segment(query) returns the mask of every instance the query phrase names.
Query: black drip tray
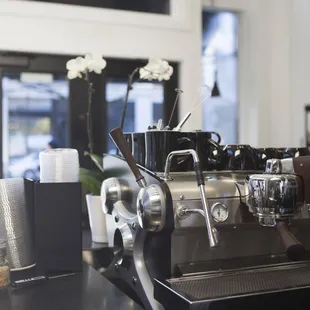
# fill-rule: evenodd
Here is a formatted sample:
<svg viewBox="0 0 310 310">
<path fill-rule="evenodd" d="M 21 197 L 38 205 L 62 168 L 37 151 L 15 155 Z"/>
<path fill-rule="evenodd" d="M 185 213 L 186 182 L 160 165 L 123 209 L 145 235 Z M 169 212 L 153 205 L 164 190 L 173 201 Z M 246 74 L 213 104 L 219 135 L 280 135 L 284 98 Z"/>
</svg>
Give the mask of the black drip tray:
<svg viewBox="0 0 310 310">
<path fill-rule="evenodd" d="M 202 301 L 209 302 L 213 300 L 217 300 L 238 297 L 242 297 L 260 294 L 272 293 L 310 287 L 310 265 L 305 265 L 301 266 L 295 266 L 291 268 L 283 267 L 254 270 L 228 274 L 223 273 L 219 273 L 211 275 L 191 276 L 176 279 L 172 279 L 161 282 L 156 280 L 155 289 L 155 294 L 160 292 L 169 299 L 181 299 L 183 304 L 185 300 L 191 304 L 197 302 L 201 304 Z"/>
<path fill-rule="evenodd" d="M 218 276 L 216 277 L 192 279 L 170 280 L 171 286 L 178 288 L 186 294 L 191 296 L 193 300 L 199 300 L 212 299 L 230 296 L 259 293 L 271 291 L 289 289 L 310 285 L 310 267 L 305 267 L 303 268 L 295 268 L 288 270 L 276 270 L 250 272 L 239 274 Z"/>
</svg>

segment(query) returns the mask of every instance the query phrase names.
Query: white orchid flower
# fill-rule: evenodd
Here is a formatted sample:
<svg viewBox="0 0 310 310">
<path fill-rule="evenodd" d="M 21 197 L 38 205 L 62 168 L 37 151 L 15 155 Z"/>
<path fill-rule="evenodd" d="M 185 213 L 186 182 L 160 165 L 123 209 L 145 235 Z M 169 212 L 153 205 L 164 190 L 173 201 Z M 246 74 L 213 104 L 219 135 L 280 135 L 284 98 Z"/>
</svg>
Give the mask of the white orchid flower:
<svg viewBox="0 0 310 310">
<path fill-rule="evenodd" d="M 141 67 L 139 71 L 140 79 L 147 80 L 151 80 L 152 78 L 151 79 L 152 75 L 151 72 L 146 69 L 143 67 L 142 69 Z"/>
<path fill-rule="evenodd" d="M 146 66 L 145 66 L 139 70 L 140 78 L 141 79 L 156 80 L 160 81 L 165 80 L 169 80 L 171 76 L 173 73 L 173 69 L 169 64 L 167 61 L 160 59 L 150 59 Z"/>
<path fill-rule="evenodd" d="M 81 57 L 77 57 L 77 58 L 69 60 L 66 65 L 68 72 L 67 77 L 68 75 L 68 79 L 82 78 L 82 73 L 84 73 L 86 69 L 86 63 L 85 59 Z"/>
<path fill-rule="evenodd" d="M 68 71 L 67 75 L 68 79 L 82 78 L 84 73 L 85 75 L 87 71 L 88 72 L 94 72 L 97 74 L 101 74 L 102 70 L 106 67 L 106 62 L 102 57 L 101 55 L 92 54 L 88 53 L 89 54 L 86 54 L 84 58 L 82 57 L 78 57 L 74 59 L 69 60 L 66 65 L 66 67 Z"/>
<path fill-rule="evenodd" d="M 89 53 L 85 55 L 86 66 L 89 72 L 94 72 L 97 74 L 101 74 L 102 70 L 106 67 L 107 63 L 105 59 L 103 59 L 102 55 L 96 54 L 91 54 Z"/>
<path fill-rule="evenodd" d="M 81 72 L 80 72 L 76 70 L 69 70 L 67 74 L 68 79 L 71 80 L 77 78 L 82 78 L 82 76 Z"/>
<path fill-rule="evenodd" d="M 158 79 L 159 81 L 164 80 L 169 80 L 172 74 L 173 74 L 173 70 L 172 66 L 170 66 L 168 62 L 164 60 L 160 63 L 159 67 L 159 71 L 160 73 Z"/>
</svg>

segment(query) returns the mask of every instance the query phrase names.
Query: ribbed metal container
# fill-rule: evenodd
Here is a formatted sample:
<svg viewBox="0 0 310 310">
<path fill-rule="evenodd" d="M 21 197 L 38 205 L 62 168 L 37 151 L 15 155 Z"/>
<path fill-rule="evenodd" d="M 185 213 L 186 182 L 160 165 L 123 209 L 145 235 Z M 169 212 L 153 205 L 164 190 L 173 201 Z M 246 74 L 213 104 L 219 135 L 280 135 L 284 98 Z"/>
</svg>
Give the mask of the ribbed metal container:
<svg viewBox="0 0 310 310">
<path fill-rule="evenodd" d="M 34 243 L 30 219 L 31 215 L 26 203 L 24 179 L 22 178 L 13 178 L 9 179 L 0 179 L 0 225 L 3 227 L 0 230 L 4 232 L 7 239 L 7 254 L 11 270 L 18 270 L 30 268 L 35 265 L 35 256 Z"/>
</svg>

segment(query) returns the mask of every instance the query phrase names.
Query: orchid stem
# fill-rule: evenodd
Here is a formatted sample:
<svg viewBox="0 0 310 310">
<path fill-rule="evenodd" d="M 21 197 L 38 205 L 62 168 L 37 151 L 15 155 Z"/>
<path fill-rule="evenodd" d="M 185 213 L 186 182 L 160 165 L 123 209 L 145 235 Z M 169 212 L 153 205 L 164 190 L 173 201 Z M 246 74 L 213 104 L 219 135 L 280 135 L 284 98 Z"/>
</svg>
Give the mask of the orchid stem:
<svg viewBox="0 0 310 310">
<path fill-rule="evenodd" d="M 126 93 L 122 110 L 121 115 L 121 116 L 120 128 L 123 130 L 126 113 L 128 103 L 129 95 L 129 94 L 133 87 L 132 87 L 134 82 L 133 81 L 135 75 L 138 71 L 141 68 L 139 67 L 138 67 L 129 75 L 128 80 Z"/>
<path fill-rule="evenodd" d="M 90 82 L 88 74 L 87 73 L 85 78 L 88 83 L 88 101 L 87 120 L 87 127 L 88 141 L 88 145 L 90 153 L 93 154 L 94 152 L 94 147 L 92 129 L 92 119 L 91 115 L 92 109 L 92 94 L 94 90 L 93 89 L 93 83 Z"/>
</svg>

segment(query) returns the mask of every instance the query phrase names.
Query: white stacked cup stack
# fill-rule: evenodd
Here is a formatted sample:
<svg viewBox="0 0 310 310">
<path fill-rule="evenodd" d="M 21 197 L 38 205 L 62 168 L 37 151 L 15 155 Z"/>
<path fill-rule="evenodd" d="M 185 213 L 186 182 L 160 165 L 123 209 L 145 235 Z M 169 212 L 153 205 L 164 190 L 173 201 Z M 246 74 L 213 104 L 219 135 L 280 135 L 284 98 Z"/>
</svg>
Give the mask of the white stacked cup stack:
<svg viewBox="0 0 310 310">
<path fill-rule="evenodd" d="M 41 152 L 39 156 L 40 162 L 40 183 L 68 183 L 79 182 L 79 160 L 78 153 L 76 149 L 63 148 L 53 149 L 46 150 Z"/>
</svg>

